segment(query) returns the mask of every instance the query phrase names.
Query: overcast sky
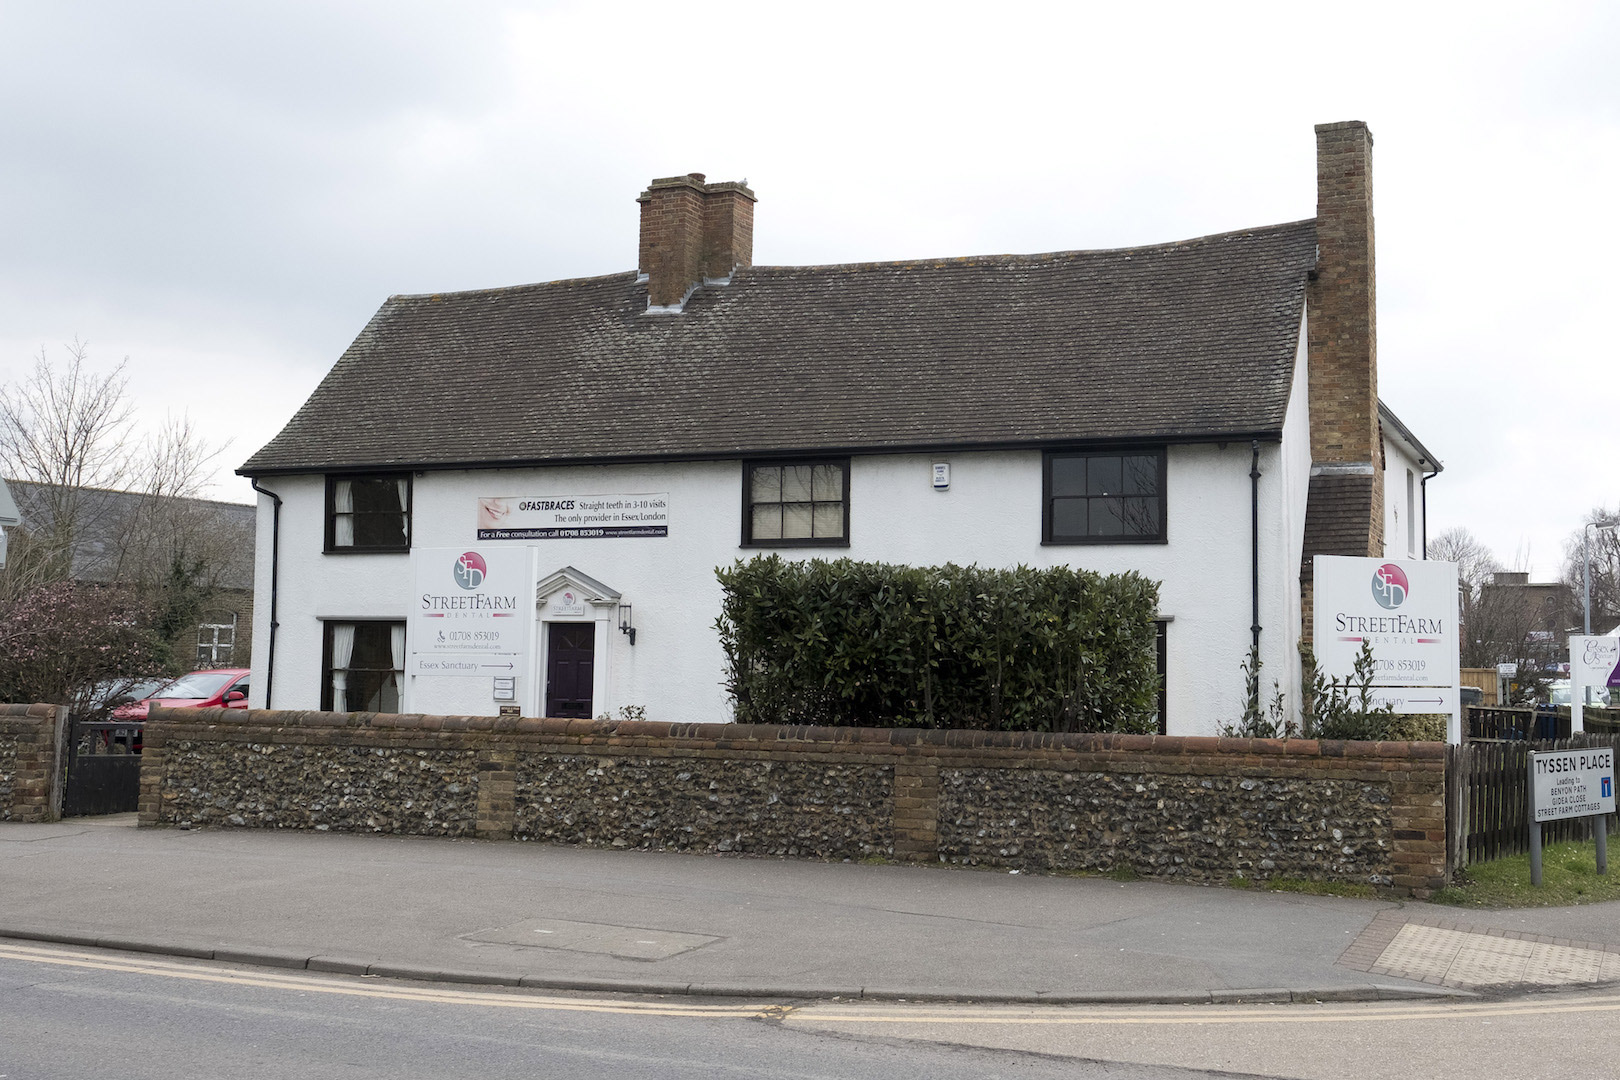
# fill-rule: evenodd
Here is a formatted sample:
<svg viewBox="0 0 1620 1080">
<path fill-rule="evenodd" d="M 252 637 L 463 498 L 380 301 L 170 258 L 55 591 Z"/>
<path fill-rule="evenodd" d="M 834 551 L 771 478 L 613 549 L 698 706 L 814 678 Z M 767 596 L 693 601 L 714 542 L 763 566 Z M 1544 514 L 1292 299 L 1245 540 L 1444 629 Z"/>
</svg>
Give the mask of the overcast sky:
<svg viewBox="0 0 1620 1080">
<path fill-rule="evenodd" d="M 170 3 L 0 0 L 0 381 L 22 378 L 37 353 L 80 338 L 103 367 L 128 356 L 132 393 L 147 421 L 186 411 L 214 443 L 230 439 L 213 497 L 251 501 L 234 468 L 280 429 L 387 295 L 505 285 L 631 270 L 636 262 L 637 195 L 652 177 L 702 170 L 712 180 L 747 179 L 758 195 L 755 262 L 789 264 L 1137 246 L 1314 215 L 1314 122 L 1365 119 L 1374 131 L 1381 397 L 1447 466 L 1430 485 L 1430 533 L 1459 523 L 1541 579 L 1557 574 L 1564 540 L 1593 506 L 1620 507 L 1620 370 L 1614 326 L 1619 305 L 1620 4 L 1460 4 L 784 4 L 376 2 Z"/>
</svg>

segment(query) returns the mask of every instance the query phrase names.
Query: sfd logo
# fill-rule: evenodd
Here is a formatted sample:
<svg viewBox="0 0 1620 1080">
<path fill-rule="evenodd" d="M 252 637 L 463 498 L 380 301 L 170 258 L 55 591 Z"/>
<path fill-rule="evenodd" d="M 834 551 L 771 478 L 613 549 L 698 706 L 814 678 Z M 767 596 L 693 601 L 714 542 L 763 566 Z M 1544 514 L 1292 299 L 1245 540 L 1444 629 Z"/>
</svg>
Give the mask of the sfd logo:
<svg viewBox="0 0 1620 1080">
<path fill-rule="evenodd" d="M 1398 608 L 1407 598 L 1409 590 L 1408 580 L 1402 568 L 1392 563 L 1385 563 L 1374 572 L 1371 584 L 1373 596 L 1379 605 L 1386 609 Z"/>
<path fill-rule="evenodd" d="M 463 589 L 472 590 L 482 584 L 487 574 L 487 566 L 484 559 L 477 552 L 466 552 L 457 559 L 454 566 L 454 576 L 456 581 Z"/>
</svg>

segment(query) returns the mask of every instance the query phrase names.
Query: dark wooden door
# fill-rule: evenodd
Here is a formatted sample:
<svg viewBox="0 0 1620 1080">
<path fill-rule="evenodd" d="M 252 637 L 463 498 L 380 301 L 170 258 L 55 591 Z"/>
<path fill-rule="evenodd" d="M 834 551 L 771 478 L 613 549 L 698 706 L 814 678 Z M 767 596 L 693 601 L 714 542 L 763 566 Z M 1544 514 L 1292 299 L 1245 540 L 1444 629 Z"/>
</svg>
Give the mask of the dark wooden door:
<svg viewBox="0 0 1620 1080">
<path fill-rule="evenodd" d="M 547 682 L 545 715 L 552 717 L 587 718 L 592 717 L 592 695 L 595 627 L 593 623 L 548 623 Z"/>
</svg>

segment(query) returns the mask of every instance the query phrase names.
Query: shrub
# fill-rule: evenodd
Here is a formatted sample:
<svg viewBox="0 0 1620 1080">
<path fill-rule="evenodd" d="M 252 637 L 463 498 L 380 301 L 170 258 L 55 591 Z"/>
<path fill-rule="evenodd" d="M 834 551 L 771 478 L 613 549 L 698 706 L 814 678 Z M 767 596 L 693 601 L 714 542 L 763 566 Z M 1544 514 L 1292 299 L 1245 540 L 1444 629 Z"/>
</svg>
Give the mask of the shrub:
<svg viewBox="0 0 1620 1080">
<path fill-rule="evenodd" d="M 767 555 L 717 570 L 725 594 L 716 627 L 727 656 L 727 684 L 741 722 L 1063 731 L 1153 731 L 1157 688 L 1154 621 L 1159 585 L 1133 573 L 1106 576 L 1071 568 L 996 570 L 974 566 L 912 567 L 847 560 L 794 562 Z"/>
</svg>

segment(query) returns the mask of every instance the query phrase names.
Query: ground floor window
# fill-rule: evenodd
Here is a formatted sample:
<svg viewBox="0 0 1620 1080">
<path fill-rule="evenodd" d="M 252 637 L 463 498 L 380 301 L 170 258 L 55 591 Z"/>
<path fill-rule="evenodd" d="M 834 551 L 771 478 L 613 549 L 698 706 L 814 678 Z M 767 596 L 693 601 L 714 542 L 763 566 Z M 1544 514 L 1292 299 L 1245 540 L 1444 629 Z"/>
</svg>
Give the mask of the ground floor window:
<svg viewBox="0 0 1620 1080">
<path fill-rule="evenodd" d="M 400 711 L 404 664 L 405 626 L 404 622 L 365 621 L 348 622 L 328 621 L 324 624 L 324 644 L 322 710 L 344 712 L 360 711 L 392 713 Z"/>
</svg>

